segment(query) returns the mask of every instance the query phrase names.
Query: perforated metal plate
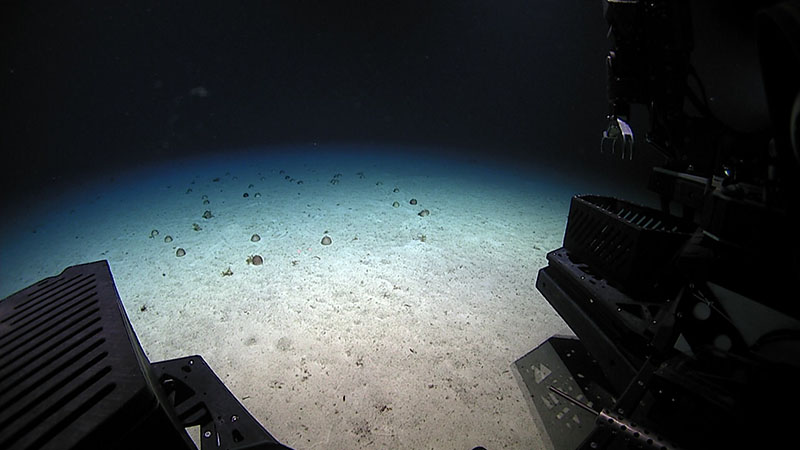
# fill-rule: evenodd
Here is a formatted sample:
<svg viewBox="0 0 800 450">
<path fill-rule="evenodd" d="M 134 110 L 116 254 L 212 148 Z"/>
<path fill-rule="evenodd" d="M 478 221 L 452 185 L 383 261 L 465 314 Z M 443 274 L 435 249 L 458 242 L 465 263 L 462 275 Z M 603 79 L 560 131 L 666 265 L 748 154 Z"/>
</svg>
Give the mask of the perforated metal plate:
<svg viewBox="0 0 800 450">
<path fill-rule="evenodd" d="M 546 432 L 545 446 L 553 450 L 575 450 L 594 428 L 596 416 L 572 404 L 549 390 L 550 385 L 557 388 L 582 402 L 598 410 L 611 405 L 614 400 L 608 392 L 609 387 L 604 385 L 602 373 L 582 344 L 576 337 L 556 336 L 549 339 L 514 363 L 516 378 L 528 401 L 528 405 L 540 431 Z"/>
</svg>

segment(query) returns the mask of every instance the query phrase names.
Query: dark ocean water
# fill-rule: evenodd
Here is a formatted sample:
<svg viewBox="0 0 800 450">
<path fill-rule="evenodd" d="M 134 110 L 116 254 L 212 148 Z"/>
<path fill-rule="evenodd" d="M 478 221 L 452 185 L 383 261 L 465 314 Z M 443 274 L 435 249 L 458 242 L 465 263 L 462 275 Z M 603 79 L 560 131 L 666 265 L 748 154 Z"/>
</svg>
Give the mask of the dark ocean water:
<svg viewBox="0 0 800 450">
<path fill-rule="evenodd" d="M 378 2 L 360 5 L 318 1 L 282 2 L 135 2 L 69 3 L 54 5 L 36 1 L 12 3 L 7 16 L 16 19 L 2 33 L 9 60 L 1 76 L 7 114 L 2 143 L 7 155 L 3 180 L 4 199 L 140 166 L 208 155 L 222 155 L 248 148 L 268 148 L 283 152 L 293 146 L 357 144 L 364 147 L 425 148 L 443 155 L 453 154 L 516 163 L 555 165 L 574 172 L 602 172 L 641 180 L 648 158 L 622 165 L 598 154 L 606 113 L 604 57 L 608 47 L 600 2 L 550 0 L 537 3 L 511 2 L 501 6 L 483 2 Z"/>
</svg>

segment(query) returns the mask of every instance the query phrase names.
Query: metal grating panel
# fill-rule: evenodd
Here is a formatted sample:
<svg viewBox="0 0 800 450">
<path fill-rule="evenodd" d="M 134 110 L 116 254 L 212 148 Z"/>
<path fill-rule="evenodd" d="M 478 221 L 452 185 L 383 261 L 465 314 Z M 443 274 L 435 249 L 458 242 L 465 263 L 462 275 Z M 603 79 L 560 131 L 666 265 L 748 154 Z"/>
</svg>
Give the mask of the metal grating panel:
<svg viewBox="0 0 800 450">
<path fill-rule="evenodd" d="M 578 400 L 598 410 L 612 406 L 615 401 L 612 391 L 596 361 L 577 338 L 565 336 L 553 336 L 536 348 L 514 362 L 514 375 L 525 396 L 534 419 L 545 440 L 545 447 L 550 450 L 569 450 L 579 448 L 582 442 L 595 428 L 596 414 L 592 414 L 574 405 L 552 392 L 549 388 L 554 387 L 566 392 Z"/>
<path fill-rule="evenodd" d="M 572 198 L 564 241 L 564 246 L 576 260 L 591 266 L 592 271 L 631 290 L 650 290 L 657 282 L 662 269 L 667 266 L 685 241 L 690 237 L 695 227 L 691 223 L 650 208 L 609 197 L 585 195 Z"/>
<path fill-rule="evenodd" d="M 58 276 L 46 279 L 0 301 L 0 449 L 71 448 L 90 439 L 108 425 L 151 409 L 155 403 L 155 397 L 148 388 L 145 376 L 149 365 L 133 333 L 118 296 L 107 262 L 101 261 L 68 268 Z"/>
</svg>

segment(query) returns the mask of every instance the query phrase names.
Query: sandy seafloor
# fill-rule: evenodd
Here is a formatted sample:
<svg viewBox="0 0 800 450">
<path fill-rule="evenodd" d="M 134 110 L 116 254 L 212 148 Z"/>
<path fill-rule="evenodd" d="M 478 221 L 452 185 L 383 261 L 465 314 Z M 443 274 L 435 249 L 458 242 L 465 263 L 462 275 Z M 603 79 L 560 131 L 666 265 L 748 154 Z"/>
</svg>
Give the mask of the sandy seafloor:
<svg viewBox="0 0 800 450">
<path fill-rule="evenodd" d="M 538 270 L 546 265 L 545 253 L 561 246 L 571 196 L 589 189 L 586 185 L 547 169 L 510 167 L 473 160 L 436 159 L 421 153 L 390 152 L 373 155 L 341 149 L 334 152 L 243 153 L 204 159 L 175 161 L 124 173 L 107 174 L 60 192 L 42 194 L 38 200 L 6 213 L 0 236 L 0 298 L 71 266 L 107 258 L 127 314 L 151 362 L 199 353 L 258 420 L 281 442 L 296 449 L 425 448 L 448 449 L 537 449 L 543 443 L 513 372 L 512 363 L 552 335 L 572 333 L 534 286 Z M 262 255 L 263 266 L 248 265 L 249 255 Z M 185 248 L 186 256 L 176 258 L 176 248 Z M 326 234 L 333 240 L 329 246 L 320 244 Z M 207 209 L 214 217 L 202 218 Z"/>
</svg>

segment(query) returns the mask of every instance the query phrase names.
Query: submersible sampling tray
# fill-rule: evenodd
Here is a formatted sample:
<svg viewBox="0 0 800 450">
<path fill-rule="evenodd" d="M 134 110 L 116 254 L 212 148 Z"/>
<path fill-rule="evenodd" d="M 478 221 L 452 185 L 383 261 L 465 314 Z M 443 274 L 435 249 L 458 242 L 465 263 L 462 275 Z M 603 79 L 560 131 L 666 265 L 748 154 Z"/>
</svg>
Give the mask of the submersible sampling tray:
<svg viewBox="0 0 800 450">
<path fill-rule="evenodd" d="M 681 246 L 690 236 L 695 227 L 691 223 L 657 210 L 615 198 L 595 195 L 579 195 L 572 198 L 564 240 L 564 245 L 573 260 L 587 265 L 600 276 L 633 290 L 646 290 L 653 286 L 663 268 L 668 265 Z"/>
</svg>

